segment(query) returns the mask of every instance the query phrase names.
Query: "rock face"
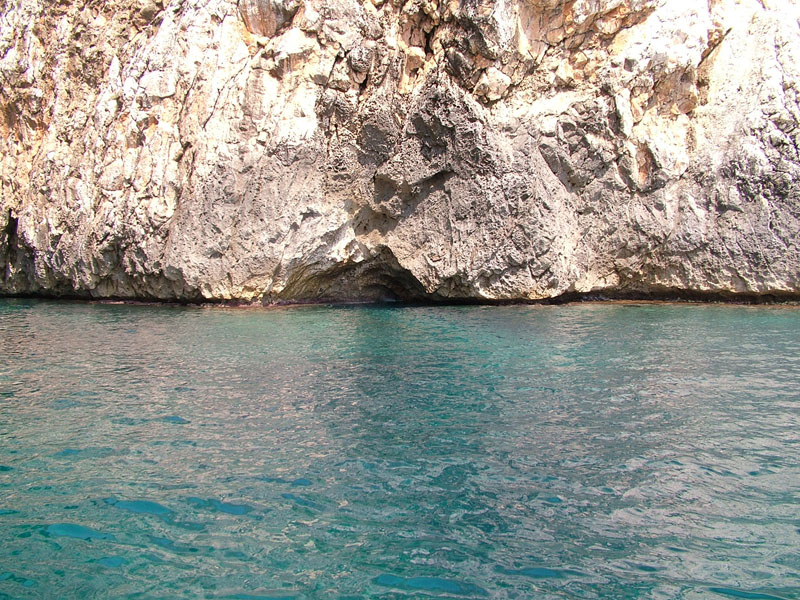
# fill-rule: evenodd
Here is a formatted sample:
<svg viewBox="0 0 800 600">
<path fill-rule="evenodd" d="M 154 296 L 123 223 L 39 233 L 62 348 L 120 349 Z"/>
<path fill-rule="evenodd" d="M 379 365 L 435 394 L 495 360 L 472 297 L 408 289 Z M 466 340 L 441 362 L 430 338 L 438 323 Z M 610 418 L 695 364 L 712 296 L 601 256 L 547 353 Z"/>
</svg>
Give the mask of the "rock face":
<svg viewBox="0 0 800 600">
<path fill-rule="evenodd" d="M 186 300 L 456 299 L 513 300 L 550 298 L 572 293 L 773 295 L 800 297 L 800 105 L 800 7 L 792 0 L 331 0 L 4 0 L 0 28 L 0 293 Z"/>
</svg>

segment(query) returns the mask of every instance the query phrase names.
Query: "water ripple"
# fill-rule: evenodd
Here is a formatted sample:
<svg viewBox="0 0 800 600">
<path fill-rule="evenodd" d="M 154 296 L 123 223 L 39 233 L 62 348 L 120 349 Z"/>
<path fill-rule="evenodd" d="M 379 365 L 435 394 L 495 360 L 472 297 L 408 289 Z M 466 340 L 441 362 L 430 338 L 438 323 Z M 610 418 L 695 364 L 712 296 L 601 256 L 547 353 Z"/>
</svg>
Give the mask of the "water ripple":
<svg viewBox="0 0 800 600">
<path fill-rule="evenodd" d="M 794 308 L 621 304 L 550 307 L 350 308 L 310 307 L 274 310 L 239 310 L 82 304 L 4 300 L 0 302 L 0 336 L 5 360 L 0 372 L 0 534 L 0 597 L 391 598 L 798 598 L 800 586 L 800 311 Z"/>
</svg>

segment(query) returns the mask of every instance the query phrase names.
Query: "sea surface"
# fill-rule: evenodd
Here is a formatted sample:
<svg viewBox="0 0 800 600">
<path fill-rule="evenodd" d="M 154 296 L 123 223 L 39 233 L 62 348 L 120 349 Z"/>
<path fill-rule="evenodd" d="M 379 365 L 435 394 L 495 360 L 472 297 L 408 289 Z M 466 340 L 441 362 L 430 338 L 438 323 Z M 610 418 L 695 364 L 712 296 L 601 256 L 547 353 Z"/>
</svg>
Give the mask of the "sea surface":
<svg viewBox="0 0 800 600">
<path fill-rule="evenodd" d="M 686 304 L 590 304 L 494 307 L 300 307 L 280 309 L 230 309 L 0 300 L 0 598 L 220 598 L 247 599 L 465 598 L 750 599 L 800 598 L 800 308 Z"/>
</svg>

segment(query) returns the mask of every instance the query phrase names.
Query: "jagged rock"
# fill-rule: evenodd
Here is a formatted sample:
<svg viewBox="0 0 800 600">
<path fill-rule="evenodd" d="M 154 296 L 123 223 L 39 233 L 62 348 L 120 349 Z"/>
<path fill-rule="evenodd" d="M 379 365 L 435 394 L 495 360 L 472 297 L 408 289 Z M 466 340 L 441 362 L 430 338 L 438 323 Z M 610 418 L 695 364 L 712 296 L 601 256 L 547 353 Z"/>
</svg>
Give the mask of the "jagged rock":
<svg viewBox="0 0 800 600">
<path fill-rule="evenodd" d="M 496 101 L 504 97 L 511 83 L 511 79 L 501 71 L 494 67 L 490 67 L 485 70 L 476 86 L 475 93 L 478 96 L 482 96 L 489 101 Z"/>
<path fill-rule="evenodd" d="M 0 28 L 0 293 L 165 299 L 282 301 L 333 299 L 541 299 L 572 293 L 769 295 L 800 297 L 800 128 L 800 10 L 794 2 L 723 0 L 693 5 L 675 0 L 368 1 L 268 0 L 7 0 Z"/>
<path fill-rule="evenodd" d="M 239 0 L 238 7 L 243 20 L 250 32 L 262 36 L 272 37 L 293 19 L 301 3 L 300 0 Z"/>
</svg>

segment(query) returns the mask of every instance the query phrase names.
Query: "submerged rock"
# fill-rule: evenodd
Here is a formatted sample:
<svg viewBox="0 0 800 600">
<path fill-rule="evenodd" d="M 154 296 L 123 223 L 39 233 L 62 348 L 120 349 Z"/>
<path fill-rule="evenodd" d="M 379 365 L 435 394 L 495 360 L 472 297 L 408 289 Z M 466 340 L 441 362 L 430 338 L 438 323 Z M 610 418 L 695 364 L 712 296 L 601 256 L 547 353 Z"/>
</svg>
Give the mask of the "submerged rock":
<svg viewBox="0 0 800 600">
<path fill-rule="evenodd" d="M 314 0 L 127 0 L 52 3 L 46 0 L 14 0 L 6 5 L 0 32 L 0 129 L 0 292 L 177 300 L 540 299 L 573 293 L 646 294 L 800 295 L 799 118 L 800 8 L 790 2 L 643 0 L 466 2 Z"/>
</svg>

